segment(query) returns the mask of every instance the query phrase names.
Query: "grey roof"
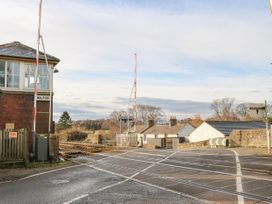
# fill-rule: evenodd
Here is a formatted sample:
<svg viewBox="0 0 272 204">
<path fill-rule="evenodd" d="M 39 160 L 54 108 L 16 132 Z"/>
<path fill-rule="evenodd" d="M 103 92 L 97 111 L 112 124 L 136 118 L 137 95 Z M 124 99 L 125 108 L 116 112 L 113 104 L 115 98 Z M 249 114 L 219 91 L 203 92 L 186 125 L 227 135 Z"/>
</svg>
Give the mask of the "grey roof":
<svg viewBox="0 0 272 204">
<path fill-rule="evenodd" d="M 17 41 L 16 41 L 9 43 L 0 45 L 0 57 L 22 58 L 26 59 L 30 59 L 35 60 L 36 58 L 36 49 L 34 49 L 23 44 Z M 51 55 L 47 54 L 47 56 L 48 60 L 55 63 L 56 64 L 60 61 L 59 59 Z M 45 60 L 45 57 L 43 52 L 39 52 L 40 54 L 40 55 L 39 59 L 44 60 Z"/>
<path fill-rule="evenodd" d="M 155 125 L 149 128 L 142 133 L 147 134 L 157 134 L 155 135 L 160 134 L 178 134 L 178 132 L 188 124 L 185 123 L 181 124 L 179 123 L 173 126 L 165 125 Z"/>
<path fill-rule="evenodd" d="M 264 122 L 260 121 L 206 121 L 207 123 L 216 129 L 221 132 L 226 136 L 230 135 L 230 133 L 234 130 L 238 130 L 255 129 L 262 129 L 266 128 L 266 126 Z"/>
</svg>

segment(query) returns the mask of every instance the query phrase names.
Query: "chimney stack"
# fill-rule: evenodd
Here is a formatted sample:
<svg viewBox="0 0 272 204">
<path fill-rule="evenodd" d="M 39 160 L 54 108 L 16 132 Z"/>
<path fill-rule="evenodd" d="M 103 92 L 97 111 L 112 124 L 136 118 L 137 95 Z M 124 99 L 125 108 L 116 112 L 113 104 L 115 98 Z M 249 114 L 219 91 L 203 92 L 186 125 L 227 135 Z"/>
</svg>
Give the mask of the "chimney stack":
<svg viewBox="0 0 272 204">
<path fill-rule="evenodd" d="M 151 127 L 155 125 L 155 123 L 154 119 L 149 119 L 148 122 L 148 127 Z"/>
<path fill-rule="evenodd" d="M 169 126 L 171 127 L 176 125 L 177 123 L 177 121 L 176 116 L 170 116 Z"/>
</svg>

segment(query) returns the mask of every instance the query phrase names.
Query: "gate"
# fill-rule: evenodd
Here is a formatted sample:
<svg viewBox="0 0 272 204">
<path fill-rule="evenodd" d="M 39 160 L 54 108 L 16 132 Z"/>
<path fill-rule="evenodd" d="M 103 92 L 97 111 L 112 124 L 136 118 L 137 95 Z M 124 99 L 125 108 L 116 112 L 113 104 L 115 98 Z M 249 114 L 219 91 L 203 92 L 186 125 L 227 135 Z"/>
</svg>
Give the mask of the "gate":
<svg viewBox="0 0 272 204">
<path fill-rule="evenodd" d="M 0 130 L 0 162 L 17 162 L 22 161 L 27 162 L 28 160 L 28 146 L 27 133 L 26 129 L 22 129 L 18 130 Z"/>
</svg>

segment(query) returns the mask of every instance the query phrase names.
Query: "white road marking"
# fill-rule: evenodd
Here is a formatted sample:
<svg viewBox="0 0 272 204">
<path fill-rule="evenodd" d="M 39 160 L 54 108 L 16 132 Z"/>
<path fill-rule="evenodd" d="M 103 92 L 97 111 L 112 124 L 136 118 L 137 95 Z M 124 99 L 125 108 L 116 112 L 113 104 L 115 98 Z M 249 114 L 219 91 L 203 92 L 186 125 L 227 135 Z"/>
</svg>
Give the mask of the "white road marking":
<svg viewBox="0 0 272 204">
<path fill-rule="evenodd" d="M 134 178 L 132 178 L 128 179 L 142 184 L 143 184 L 153 187 L 169 192 L 181 195 L 182 196 L 193 199 L 198 201 L 202 201 L 201 200 L 197 198 L 187 194 L 185 194 L 181 192 L 169 189 L 155 184 L 153 184 L 139 180 Z M 109 171 L 98 167 L 92 166 L 91 168 L 97 169 L 97 170 L 101 171 L 114 175 L 124 178 L 130 178 L 126 176 L 124 176 L 124 175 Z"/>
<path fill-rule="evenodd" d="M 226 153 L 227 154 L 213 153 L 207 153 L 195 152 L 181 151 L 178 153 L 184 154 L 182 153 L 189 154 L 203 155 L 212 156 L 232 156 L 232 154 L 228 154 Z"/>
<path fill-rule="evenodd" d="M 76 163 L 79 165 L 70 166 L 62 168 L 56 169 L 51 170 L 39 173 L 24 177 L 14 181 L 15 183 L 15 181 L 24 180 L 34 177 L 50 173 L 58 171 L 67 169 L 72 168 L 78 167 L 84 165 L 83 163 L 74 161 L 72 159 L 72 162 Z M 122 155 L 127 153 L 128 152 L 135 151 L 135 149 L 131 150 L 130 150 L 126 152 L 110 156 L 107 156 L 107 157 L 96 160 L 94 161 L 99 161 L 109 158 L 114 157 L 118 155 Z M 2 182 L 5 183 L 11 182 L 13 181 L 9 181 L 7 182 Z M 2 184 L 1 182 L 0 184 Z"/>
<path fill-rule="evenodd" d="M 144 182 L 134 178 L 135 177 L 141 173 L 151 168 L 155 165 L 167 159 L 177 153 L 175 152 L 172 153 L 159 161 L 153 163 L 149 166 L 143 169 L 129 177 L 113 172 L 106 170 L 100 168 L 93 165 L 88 165 L 84 164 L 84 165 L 89 167 L 95 169 L 112 174 L 120 177 L 125 178 L 125 180 L 103 187 L 95 191 L 88 194 L 83 194 L 85 195 L 80 196 L 69 201 L 62 203 L 64 204 L 68 204 L 72 203 L 72 202 L 83 198 L 88 196 L 89 195 L 105 190 L 119 185 L 124 183 L 130 180 L 134 181 L 147 185 L 158 188 L 163 190 L 181 195 L 185 197 L 190 198 L 199 201 L 201 200 L 197 198 L 186 194 L 180 193 L 182 192 L 175 191 L 159 186 Z"/>
<path fill-rule="evenodd" d="M 190 170 L 194 170 L 198 171 L 214 173 L 219 174 L 232 176 L 236 177 L 238 175 L 236 174 L 228 173 L 224 172 L 209 170 L 199 168 L 189 167 L 181 166 L 170 164 L 162 163 L 157 164 L 159 165 L 166 166 L 170 166 L 178 168 L 186 169 Z M 116 156 L 116 158 L 118 158 L 128 160 L 136 161 L 146 163 L 154 163 L 156 162 L 149 161 L 145 161 L 137 159 L 122 157 L 124 156 Z M 272 181 L 272 179 L 267 178 L 263 178 L 252 176 L 246 175 L 242 175 L 243 178 L 248 178 L 258 180 Z"/>
<path fill-rule="evenodd" d="M 51 170 L 35 174 L 21 178 L 15 181 L 25 180 L 33 177 L 34 177 L 50 173 L 63 170 L 77 167 L 81 166 L 83 164 L 78 164 L 80 165 L 75 165 L 67 167 L 56 169 Z"/>
<path fill-rule="evenodd" d="M 105 156 L 105 158 L 102 158 L 95 161 L 101 161 L 106 159 L 115 157 L 121 155 L 126 154 L 130 152 L 133 152 L 137 149 L 133 149 L 122 153 L 121 153 L 113 155 L 109 155 L 111 156 L 105 154 L 97 153 L 95 154 L 98 155 Z"/>
<path fill-rule="evenodd" d="M 7 181 L 0 182 L 0 184 L 9 183 L 13 181 L 9 180 Z"/>
<path fill-rule="evenodd" d="M 157 154 L 147 153 L 135 151 L 135 152 L 132 153 L 139 154 L 148 155 L 152 156 L 165 157 L 166 155 L 161 154 Z"/>
<path fill-rule="evenodd" d="M 88 196 L 88 194 L 84 194 L 84 195 L 79 196 L 67 202 L 62 203 L 65 204 L 69 204 L 73 202 L 81 199 L 87 196 Z"/>
<path fill-rule="evenodd" d="M 243 193 L 242 178 L 241 179 L 242 175 L 241 166 L 239 159 L 239 155 L 236 151 L 231 149 L 231 151 L 233 151 L 235 155 L 236 165 L 237 169 L 236 184 L 236 191 L 239 192 Z M 240 195 L 236 196 L 238 197 L 238 204 L 244 204 L 244 197 Z"/>
<path fill-rule="evenodd" d="M 154 184 L 153 184 L 143 181 L 133 178 L 135 177 L 141 173 L 142 173 L 146 174 L 144 172 L 149 169 L 156 165 L 172 156 L 174 153 L 157 162 L 147 162 L 153 165 L 151 165 L 143 169 L 129 177 L 118 173 L 103 169 L 93 165 L 87 165 L 91 168 L 108 173 L 114 175 L 124 178 L 125 178 L 125 180 L 118 182 L 114 184 L 109 185 L 88 194 L 89 195 L 90 195 L 97 192 L 102 191 L 121 184 L 126 182 L 130 180 L 133 181 L 150 186 L 154 187 L 170 192 L 189 198 L 199 201 L 204 201 L 200 199 L 199 198 L 188 195 L 178 191 L 173 190 Z M 212 191 L 215 191 L 237 196 L 237 194 L 219 189 L 212 189 Z M 211 190 L 209 187 L 201 186 L 199 187 L 204 189 Z M 175 182 L 180 183 L 179 181 L 169 177 L 169 180 L 170 179 L 174 181 Z M 168 177 L 164 177 L 159 175 L 156 175 L 160 178 L 162 178 L 167 179 Z M 189 185 L 190 185 L 190 182 L 187 183 Z M 247 197 L 250 199 L 253 199 L 249 197 Z M 83 196 L 86 197 L 87 195 Z M 183 184 L 187 185 L 184 183 Z"/>
</svg>

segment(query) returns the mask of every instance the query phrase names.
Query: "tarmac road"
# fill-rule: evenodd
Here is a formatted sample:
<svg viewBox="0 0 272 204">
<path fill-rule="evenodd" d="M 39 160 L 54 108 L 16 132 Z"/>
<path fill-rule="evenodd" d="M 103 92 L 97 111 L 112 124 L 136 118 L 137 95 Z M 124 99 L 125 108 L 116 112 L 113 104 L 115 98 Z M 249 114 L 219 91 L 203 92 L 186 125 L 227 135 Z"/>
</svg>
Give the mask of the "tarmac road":
<svg viewBox="0 0 272 204">
<path fill-rule="evenodd" d="M 240 156 L 235 151 L 227 149 L 206 149 L 185 151 L 134 149 L 120 153 L 109 153 L 97 154 L 93 156 L 78 157 L 74 159 L 79 165 L 13 182 L 0 184 L 0 203 L 77 203 L 208 203 L 272 203 L 272 158 L 264 158 L 248 156 Z"/>
</svg>

